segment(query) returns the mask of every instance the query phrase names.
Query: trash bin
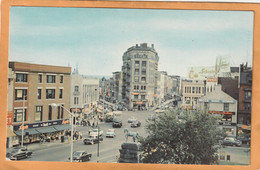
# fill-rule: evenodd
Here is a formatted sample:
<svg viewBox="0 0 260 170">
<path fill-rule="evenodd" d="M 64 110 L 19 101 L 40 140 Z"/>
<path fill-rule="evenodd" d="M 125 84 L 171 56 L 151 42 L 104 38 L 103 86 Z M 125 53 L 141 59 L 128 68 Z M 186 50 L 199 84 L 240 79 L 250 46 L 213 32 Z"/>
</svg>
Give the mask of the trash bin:
<svg viewBox="0 0 260 170">
<path fill-rule="evenodd" d="M 65 140 L 64 136 L 61 136 L 61 143 L 64 143 L 65 141 Z"/>
</svg>

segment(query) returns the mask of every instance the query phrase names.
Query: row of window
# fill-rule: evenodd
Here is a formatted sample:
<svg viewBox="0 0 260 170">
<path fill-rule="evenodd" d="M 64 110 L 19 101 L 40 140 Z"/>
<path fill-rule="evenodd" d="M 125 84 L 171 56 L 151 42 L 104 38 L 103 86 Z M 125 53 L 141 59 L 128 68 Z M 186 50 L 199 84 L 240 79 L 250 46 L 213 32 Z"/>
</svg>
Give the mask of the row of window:
<svg viewBox="0 0 260 170">
<path fill-rule="evenodd" d="M 134 95 L 134 99 L 138 99 L 139 97 L 139 95 Z M 141 95 L 141 99 L 145 99 L 145 95 Z"/>
<path fill-rule="evenodd" d="M 28 74 L 22 73 L 16 73 L 16 82 L 22 82 L 24 83 L 28 82 Z M 46 83 L 56 83 L 56 75 L 46 75 Z M 38 74 L 38 83 L 42 83 L 43 76 L 42 74 Z M 59 83 L 63 83 L 63 75 L 60 75 L 59 78 Z"/>
<path fill-rule="evenodd" d="M 20 109 L 14 109 L 14 117 L 13 121 L 16 122 L 22 122 L 23 120 L 22 121 L 23 117 L 22 119 L 23 112 L 24 110 L 24 121 L 27 121 L 27 115 L 26 117 L 27 113 L 27 109 L 22 109 L 18 108 Z M 43 118 L 43 106 L 36 106 L 35 113 L 35 121 L 41 121 L 43 120 L 42 116 Z M 57 119 L 63 119 L 64 109 L 61 107 L 65 106 L 63 105 L 57 107 Z M 51 105 L 49 105 L 48 112 L 48 120 L 52 120 L 52 113 L 53 113 Z"/>
<path fill-rule="evenodd" d="M 134 90 L 139 90 L 139 85 L 134 85 Z M 146 86 L 144 85 L 145 86 L 141 85 L 140 88 L 142 90 L 146 90 Z"/>
<path fill-rule="evenodd" d="M 185 93 L 196 93 L 200 94 L 202 92 L 202 88 L 204 87 L 185 87 Z"/>
<path fill-rule="evenodd" d="M 27 100 L 27 89 L 15 89 L 15 100 Z M 55 99 L 55 89 L 46 89 L 46 99 Z M 37 99 L 40 100 L 42 99 L 42 89 L 38 89 L 37 94 Z M 63 89 L 59 89 L 59 99 L 62 99 L 63 97 Z"/>
<path fill-rule="evenodd" d="M 134 79 L 135 82 L 139 82 L 139 76 L 135 76 Z M 141 77 L 141 82 L 145 82 L 146 81 L 146 77 Z"/>
<path fill-rule="evenodd" d="M 135 66 L 139 66 L 140 65 L 140 61 L 136 60 L 135 62 Z M 146 63 L 148 63 L 146 61 L 142 61 L 142 67 L 146 67 Z"/>
</svg>

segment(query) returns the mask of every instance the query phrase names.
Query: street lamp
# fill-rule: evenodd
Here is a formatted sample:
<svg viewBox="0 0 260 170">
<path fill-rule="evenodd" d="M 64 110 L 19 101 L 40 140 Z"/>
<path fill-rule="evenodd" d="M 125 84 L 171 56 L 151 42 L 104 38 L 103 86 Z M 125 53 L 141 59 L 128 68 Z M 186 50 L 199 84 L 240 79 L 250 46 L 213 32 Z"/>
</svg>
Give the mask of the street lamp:
<svg viewBox="0 0 260 170">
<path fill-rule="evenodd" d="M 23 143 L 24 133 L 24 117 L 25 113 L 24 115 L 25 109 L 24 110 L 25 104 L 25 97 L 28 95 L 23 95 L 23 110 L 22 114 L 23 112 L 22 117 L 22 136 L 21 147 L 23 147 Z"/>
<path fill-rule="evenodd" d="M 61 105 L 55 104 L 57 103 L 52 103 L 51 106 L 53 108 L 55 108 L 59 106 L 69 113 L 71 117 L 71 151 L 70 158 L 70 162 L 72 162 L 73 158 L 73 137 L 74 135 L 73 130 L 73 126 L 74 114 L 72 113 L 67 109 Z"/>
</svg>

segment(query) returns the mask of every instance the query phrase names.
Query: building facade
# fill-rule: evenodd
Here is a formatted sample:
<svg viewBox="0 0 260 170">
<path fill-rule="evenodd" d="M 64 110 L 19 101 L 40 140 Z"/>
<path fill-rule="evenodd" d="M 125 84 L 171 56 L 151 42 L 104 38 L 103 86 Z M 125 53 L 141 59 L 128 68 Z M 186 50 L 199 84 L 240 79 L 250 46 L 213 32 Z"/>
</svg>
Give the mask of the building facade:
<svg viewBox="0 0 260 170">
<path fill-rule="evenodd" d="M 13 74 L 14 79 L 9 86 L 8 92 L 8 96 L 10 96 L 8 105 L 12 106 L 12 128 L 15 134 L 20 138 L 22 134 L 22 129 L 24 129 L 24 142 L 27 143 L 39 141 L 40 136 L 43 135 L 46 137 L 59 137 L 63 131 L 71 127 L 67 125 L 69 116 L 61 106 L 69 109 L 70 85 L 70 79 L 71 67 L 64 67 L 44 65 L 15 62 L 9 62 L 10 73 Z M 56 108 L 51 107 L 53 103 L 61 105 Z M 24 127 L 21 126 L 24 120 Z"/>
<path fill-rule="evenodd" d="M 99 79 L 97 78 L 92 78 L 78 74 L 78 71 L 73 73 L 71 76 L 71 81 L 70 100 L 70 107 L 71 111 L 78 113 L 80 117 L 81 113 L 87 114 L 91 111 L 94 106 L 97 106 L 99 99 Z"/>
<path fill-rule="evenodd" d="M 219 85 L 215 87 L 215 89 L 211 92 L 207 93 L 205 96 L 201 97 L 198 101 L 198 108 L 201 110 L 205 110 L 209 112 L 207 113 L 219 115 L 221 116 L 221 120 L 219 123 L 219 125 L 226 133 L 229 136 L 235 137 L 237 133 L 237 100 L 236 100 L 221 90 L 221 85 Z"/>
<path fill-rule="evenodd" d="M 142 43 L 142 44 L 130 47 L 123 55 L 122 78 L 122 98 L 127 107 L 131 108 L 142 109 L 156 104 L 157 97 L 156 94 L 157 88 L 158 68 L 158 64 L 159 58 L 158 54 L 155 49 L 153 43 L 150 48 L 146 43 Z"/>
<path fill-rule="evenodd" d="M 199 98 L 205 95 L 205 82 L 201 80 L 182 80 L 182 108 L 187 109 L 197 109 L 197 105 L 198 101 Z"/>
<path fill-rule="evenodd" d="M 241 64 L 240 69 L 239 88 L 239 99 L 238 118 L 238 123 L 241 124 L 247 125 L 251 125 L 251 111 L 252 93 L 252 69 L 251 67 L 247 67 L 247 65 L 245 65 Z"/>
</svg>

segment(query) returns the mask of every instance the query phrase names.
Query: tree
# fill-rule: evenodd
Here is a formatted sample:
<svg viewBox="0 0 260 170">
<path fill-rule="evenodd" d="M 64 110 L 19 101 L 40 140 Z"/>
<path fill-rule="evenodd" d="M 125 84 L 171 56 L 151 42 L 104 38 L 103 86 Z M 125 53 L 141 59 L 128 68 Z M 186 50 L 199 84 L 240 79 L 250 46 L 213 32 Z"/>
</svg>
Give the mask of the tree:
<svg viewBox="0 0 260 170">
<path fill-rule="evenodd" d="M 143 163 L 160 163 L 189 164 L 213 164 L 213 162 L 217 160 L 216 154 L 217 152 L 217 146 L 219 138 L 224 136 L 224 132 L 217 127 L 218 123 L 218 117 L 210 114 L 205 111 L 200 112 L 196 111 L 192 113 L 182 113 L 179 111 L 172 110 L 160 115 L 159 115 L 157 119 L 149 121 L 147 125 L 146 124 L 146 129 L 148 136 L 139 140 L 141 144 L 140 148 L 143 152 Z"/>
</svg>

